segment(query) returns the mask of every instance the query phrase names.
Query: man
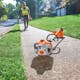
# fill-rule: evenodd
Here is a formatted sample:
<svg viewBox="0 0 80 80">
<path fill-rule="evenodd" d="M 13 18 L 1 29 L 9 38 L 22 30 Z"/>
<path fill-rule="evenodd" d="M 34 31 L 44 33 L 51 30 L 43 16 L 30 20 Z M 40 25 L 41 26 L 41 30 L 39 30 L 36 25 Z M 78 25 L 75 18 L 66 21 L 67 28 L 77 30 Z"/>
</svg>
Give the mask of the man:
<svg viewBox="0 0 80 80">
<path fill-rule="evenodd" d="M 30 11 L 27 5 L 26 6 L 26 2 L 22 2 L 22 9 L 21 7 L 22 13 L 24 24 L 24 32 L 28 27 L 28 18 L 30 14 Z M 26 24 L 27 21 L 27 26 Z"/>
</svg>

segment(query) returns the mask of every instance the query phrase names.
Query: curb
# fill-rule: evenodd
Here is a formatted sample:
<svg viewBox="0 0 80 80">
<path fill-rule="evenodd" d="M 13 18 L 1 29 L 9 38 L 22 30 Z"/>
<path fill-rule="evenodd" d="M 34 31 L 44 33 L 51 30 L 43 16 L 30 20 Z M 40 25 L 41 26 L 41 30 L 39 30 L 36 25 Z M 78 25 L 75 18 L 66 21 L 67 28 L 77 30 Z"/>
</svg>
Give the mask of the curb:
<svg viewBox="0 0 80 80">
<path fill-rule="evenodd" d="M 0 40 L 3 36 L 4 38 L 4 35 L 8 33 L 8 32 L 12 30 L 13 27 L 10 27 L 10 28 L 0 34 Z"/>
</svg>

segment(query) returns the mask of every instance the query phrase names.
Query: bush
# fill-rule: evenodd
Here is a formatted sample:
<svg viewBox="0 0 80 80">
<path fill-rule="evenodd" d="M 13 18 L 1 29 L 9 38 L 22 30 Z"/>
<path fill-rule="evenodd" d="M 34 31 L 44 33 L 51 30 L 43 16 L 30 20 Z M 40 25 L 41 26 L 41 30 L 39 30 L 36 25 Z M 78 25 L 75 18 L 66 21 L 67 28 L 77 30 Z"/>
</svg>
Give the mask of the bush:
<svg viewBox="0 0 80 80">
<path fill-rule="evenodd" d="M 8 18 L 7 15 L 3 15 L 1 18 L 1 21 L 5 21 L 9 19 Z"/>
</svg>

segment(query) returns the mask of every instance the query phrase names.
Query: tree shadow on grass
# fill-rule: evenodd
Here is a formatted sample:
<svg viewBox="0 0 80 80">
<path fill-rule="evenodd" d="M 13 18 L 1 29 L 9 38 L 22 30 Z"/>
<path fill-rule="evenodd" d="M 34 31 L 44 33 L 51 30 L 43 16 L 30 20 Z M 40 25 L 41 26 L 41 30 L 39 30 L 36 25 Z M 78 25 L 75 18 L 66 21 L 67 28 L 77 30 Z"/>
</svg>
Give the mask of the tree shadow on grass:
<svg viewBox="0 0 80 80">
<path fill-rule="evenodd" d="M 52 69 L 53 63 L 53 57 L 47 56 L 38 56 L 36 57 L 32 60 L 32 62 L 31 67 L 35 69 L 37 71 L 37 75 L 38 74 L 42 75 L 45 71 L 50 70 Z"/>
<path fill-rule="evenodd" d="M 24 32 L 21 30 L 12 30 L 7 33 L 18 32 Z"/>
</svg>

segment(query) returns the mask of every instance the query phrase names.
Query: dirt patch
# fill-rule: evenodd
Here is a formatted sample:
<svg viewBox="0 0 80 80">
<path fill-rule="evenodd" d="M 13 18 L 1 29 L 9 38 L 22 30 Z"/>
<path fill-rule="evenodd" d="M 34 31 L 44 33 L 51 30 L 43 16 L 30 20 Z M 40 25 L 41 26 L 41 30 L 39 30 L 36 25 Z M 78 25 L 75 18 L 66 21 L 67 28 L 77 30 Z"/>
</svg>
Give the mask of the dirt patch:
<svg viewBox="0 0 80 80">
<path fill-rule="evenodd" d="M 47 70 L 51 70 L 53 65 L 53 57 L 47 56 L 38 56 L 36 57 L 32 60 L 32 62 L 31 67 L 35 69 L 37 72 L 37 74 L 42 74 Z"/>
</svg>

